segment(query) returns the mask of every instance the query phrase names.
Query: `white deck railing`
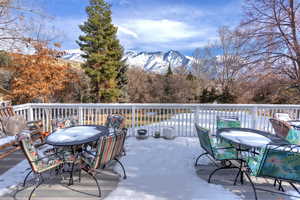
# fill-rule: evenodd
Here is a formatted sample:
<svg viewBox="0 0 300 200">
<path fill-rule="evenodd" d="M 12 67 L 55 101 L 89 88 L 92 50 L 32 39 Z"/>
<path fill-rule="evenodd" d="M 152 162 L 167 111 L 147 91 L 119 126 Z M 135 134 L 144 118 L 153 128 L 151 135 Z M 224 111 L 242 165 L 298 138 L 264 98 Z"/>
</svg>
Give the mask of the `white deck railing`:
<svg viewBox="0 0 300 200">
<path fill-rule="evenodd" d="M 64 118 L 71 116 L 78 117 L 80 124 L 104 124 L 108 114 L 117 113 L 124 115 L 127 121 L 127 125 L 130 135 L 134 135 L 137 129 L 144 128 L 152 135 L 155 131 L 160 130 L 164 127 L 173 127 L 177 136 L 196 136 L 194 128 L 194 123 L 198 123 L 202 126 L 210 129 L 214 131 L 216 127 L 216 116 L 221 116 L 234 115 L 239 117 L 242 127 L 259 129 L 271 132 L 273 131 L 268 119 L 274 116 L 274 113 L 279 112 L 289 113 L 294 118 L 300 118 L 300 105 L 270 105 L 266 104 L 261 105 L 255 104 L 23 104 L 14 106 L 14 110 L 19 114 L 24 116 L 28 120 L 42 120 L 43 122 L 45 131 L 51 131 L 51 119 Z"/>
</svg>

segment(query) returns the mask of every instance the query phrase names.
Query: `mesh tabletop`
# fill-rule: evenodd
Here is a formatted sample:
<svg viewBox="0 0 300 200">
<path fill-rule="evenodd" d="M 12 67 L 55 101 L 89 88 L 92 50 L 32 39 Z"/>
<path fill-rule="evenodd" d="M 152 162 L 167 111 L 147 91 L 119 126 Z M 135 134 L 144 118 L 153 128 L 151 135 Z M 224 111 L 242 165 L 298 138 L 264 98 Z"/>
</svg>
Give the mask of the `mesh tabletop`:
<svg viewBox="0 0 300 200">
<path fill-rule="evenodd" d="M 109 132 L 108 128 L 104 126 L 88 125 L 83 125 L 81 126 L 76 126 L 60 129 L 56 131 L 55 131 L 47 137 L 45 142 L 48 144 L 56 146 L 67 146 L 84 144 L 98 140 L 101 136 L 106 136 L 110 133 Z"/>
</svg>

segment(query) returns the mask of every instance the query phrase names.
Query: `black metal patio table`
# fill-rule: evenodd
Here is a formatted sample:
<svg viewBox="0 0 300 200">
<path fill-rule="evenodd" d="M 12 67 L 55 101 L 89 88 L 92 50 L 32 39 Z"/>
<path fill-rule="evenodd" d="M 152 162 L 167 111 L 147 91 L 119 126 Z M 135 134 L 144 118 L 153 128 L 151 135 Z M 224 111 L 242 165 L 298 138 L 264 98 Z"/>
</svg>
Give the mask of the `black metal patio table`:
<svg viewBox="0 0 300 200">
<path fill-rule="evenodd" d="M 300 128 L 300 120 L 290 120 L 286 122 L 288 123 L 288 124 L 294 127 L 299 128 Z"/>
<path fill-rule="evenodd" d="M 82 145 L 97 141 L 101 137 L 109 135 L 109 130 L 106 126 L 90 125 L 81 125 L 77 126 L 74 126 L 57 130 L 52 133 L 46 138 L 45 143 L 48 144 L 58 147 L 70 147 L 75 155 L 75 159 L 72 165 L 72 170 L 71 168 L 70 176 L 69 185 L 73 185 L 73 174 L 75 163 L 80 155 L 82 151 Z"/>
<path fill-rule="evenodd" d="M 267 132 L 254 129 L 244 128 L 221 128 L 223 129 L 218 129 L 216 134 L 219 139 L 228 141 L 229 143 L 233 144 L 233 145 L 239 153 L 240 158 L 240 162 L 239 171 L 235 178 L 234 185 L 235 185 L 239 176 L 240 176 L 240 180 L 242 185 L 243 183 L 243 178 L 244 174 L 242 168 L 245 167 L 245 163 L 246 163 L 242 155 L 244 152 L 248 153 L 257 154 L 259 154 L 255 151 L 264 147 L 267 145 L 279 145 L 277 146 L 290 144 L 288 141 L 282 138 L 278 137 L 277 136 Z"/>
</svg>

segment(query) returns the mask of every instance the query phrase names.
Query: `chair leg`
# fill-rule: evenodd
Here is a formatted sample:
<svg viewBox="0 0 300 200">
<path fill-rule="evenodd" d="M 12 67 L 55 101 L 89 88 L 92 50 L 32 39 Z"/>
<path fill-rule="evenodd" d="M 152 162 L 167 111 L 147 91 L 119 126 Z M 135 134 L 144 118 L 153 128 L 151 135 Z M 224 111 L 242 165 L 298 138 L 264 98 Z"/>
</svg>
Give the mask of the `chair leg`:
<svg viewBox="0 0 300 200">
<path fill-rule="evenodd" d="M 247 172 L 243 173 L 245 174 L 251 184 L 252 188 L 253 188 L 255 200 L 259 199 L 257 197 L 256 189 L 255 186 L 250 177 L 248 173 Z"/>
<path fill-rule="evenodd" d="M 300 194 L 300 192 L 298 188 L 291 182 L 288 183 Z"/>
<path fill-rule="evenodd" d="M 31 200 L 31 198 L 33 194 L 35 191 L 36 189 L 37 191 L 37 189 L 44 181 L 40 174 L 39 175 L 39 182 L 38 183 L 31 192 L 28 200 Z"/>
<path fill-rule="evenodd" d="M 238 178 L 241 172 L 241 168 L 239 168 L 239 170 L 235 178 L 233 186 L 234 185 L 236 185 L 237 181 Z"/>
<path fill-rule="evenodd" d="M 285 192 L 285 191 L 282 185 L 282 181 L 280 180 L 278 180 L 279 185 L 278 188 L 279 191 Z"/>
<path fill-rule="evenodd" d="M 218 171 L 224 169 L 239 169 L 239 167 L 235 167 L 225 166 L 223 167 L 221 167 L 214 170 L 209 176 L 208 183 L 212 182 L 211 181 L 212 176 Z"/>
<path fill-rule="evenodd" d="M 123 179 L 126 179 L 127 178 L 124 166 L 123 165 L 117 158 L 114 158 L 114 160 L 118 162 L 122 168 L 124 176 L 123 175 Z"/>
<path fill-rule="evenodd" d="M 93 178 L 96 183 L 98 190 L 99 195 L 97 196 L 101 197 L 101 191 L 100 186 L 96 177 L 91 173 L 87 170 L 83 168 L 81 169 L 84 171 Z"/>
<path fill-rule="evenodd" d="M 197 158 L 194 165 L 196 167 L 198 165 L 198 161 L 200 158 L 201 157 L 208 154 L 206 151 L 205 153 L 203 153 L 197 157 Z"/>
<path fill-rule="evenodd" d="M 275 179 L 273 185 L 275 187 L 276 187 L 277 181 L 277 179 Z"/>
<path fill-rule="evenodd" d="M 24 188 L 27 180 L 27 179 L 32 172 L 32 171 L 31 169 L 27 175 L 26 175 L 24 180 L 23 182 L 23 186 Z"/>
<path fill-rule="evenodd" d="M 79 170 L 79 184 L 81 181 L 81 170 Z"/>
</svg>

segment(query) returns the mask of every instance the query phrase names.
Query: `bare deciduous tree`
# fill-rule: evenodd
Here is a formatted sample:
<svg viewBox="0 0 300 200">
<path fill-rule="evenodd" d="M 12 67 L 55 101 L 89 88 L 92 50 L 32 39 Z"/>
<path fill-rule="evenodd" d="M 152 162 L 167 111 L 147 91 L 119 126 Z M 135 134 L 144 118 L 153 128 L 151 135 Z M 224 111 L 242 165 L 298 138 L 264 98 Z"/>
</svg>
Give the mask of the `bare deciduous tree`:
<svg viewBox="0 0 300 200">
<path fill-rule="evenodd" d="M 300 80 L 300 55 L 299 32 L 299 15 L 300 17 L 299 9 L 300 5 L 299 1 L 291 0 L 245 0 L 245 4 L 244 8 L 245 12 L 245 17 L 241 23 L 239 29 L 240 33 L 242 33 L 244 37 L 247 50 L 246 56 L 250 58 L 253 63 L 257 63 L 266 62 L 270 65 L 272 69 L 288 77 L 297 86 L 299 86 Z"/>
</svg>

